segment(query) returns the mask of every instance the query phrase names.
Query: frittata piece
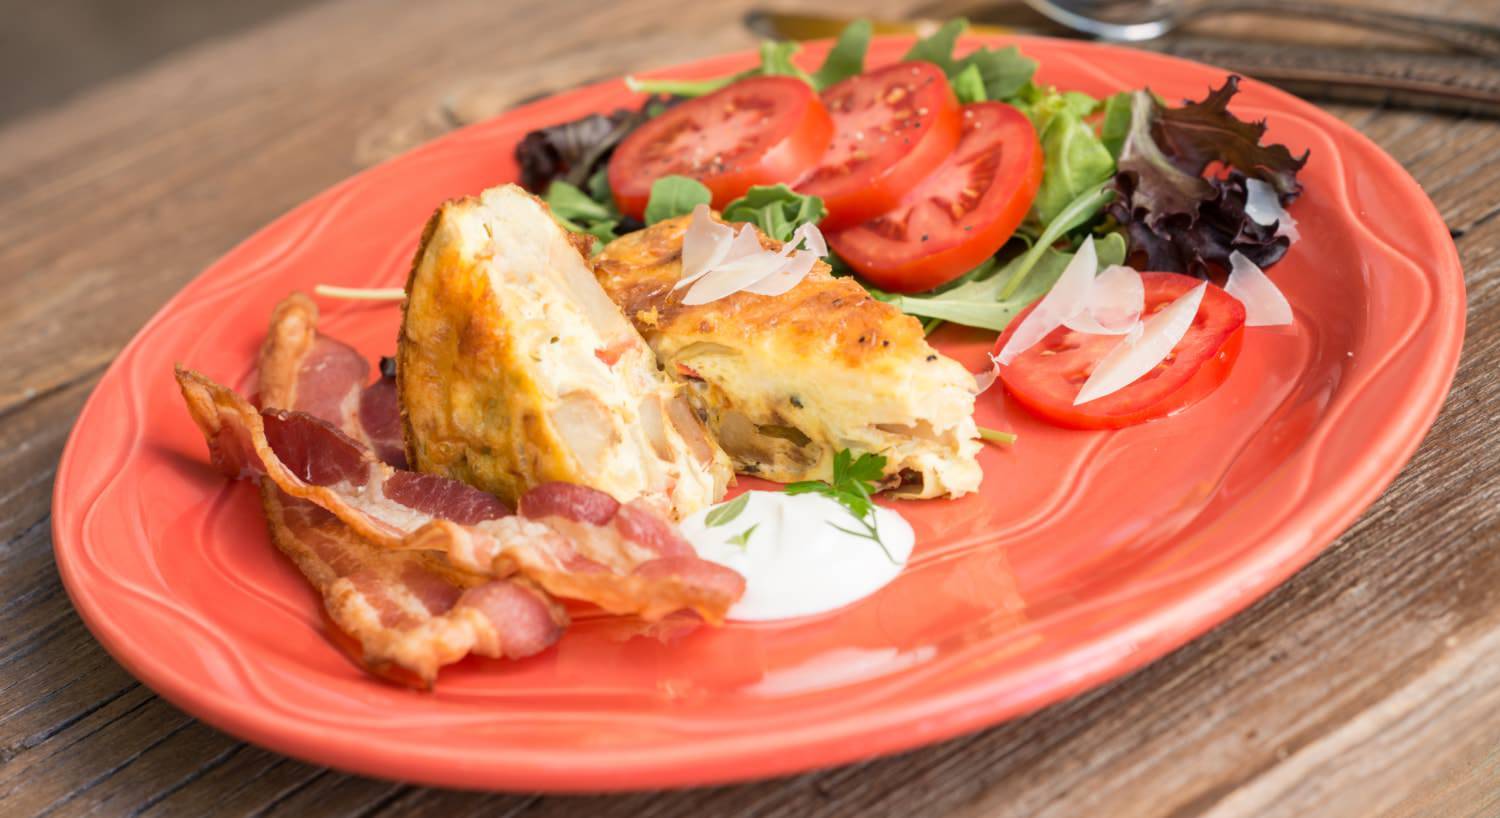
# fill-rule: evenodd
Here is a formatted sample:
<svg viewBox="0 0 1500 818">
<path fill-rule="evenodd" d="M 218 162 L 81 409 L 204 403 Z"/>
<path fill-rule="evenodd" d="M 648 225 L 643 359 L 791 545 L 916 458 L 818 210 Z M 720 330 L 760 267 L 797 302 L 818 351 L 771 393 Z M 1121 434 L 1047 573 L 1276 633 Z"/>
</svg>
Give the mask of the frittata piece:
<svg viewBox="0 0 1500 818">
<path fill-rule="evenodd" d="M 563 481 L 595 487 L 624 502 L 641 496 L 677 518 L 718 501 L 732 476 L 731 463 L 688 406 L 683 388 L 658 369 L 652 352 L 597 283 L 583 254 L 541 201 L 511 184 L 441 205 L 425 229 L 409 281 L 398 350 L 398 378 L 409 464 L 416 470 L 450 476 L 493 493 L 512 504 L 531 487 L 546 481 Z"/>
<path fill-rule="evenodd" d="M 935 351 L 926 341 L 919 321 L 868 295 L 853 279 L 835 278 L 821 261 L 803 281 L 784 295 L 769 297 L 743 292 L 697 307 L 682 305 L 683 290 L 672 290 L 680 278 L 683 236 L 691 216 L 664 221 L 610 243 L 594 260 L 598 281 L 650 343 L 664 367 L 687 381 L 693 404 L 741 472 L 781 482 L 831 477 L 833 456 L 841 449 L 884 454 L 889 485 L 896 494 L 913 497 L 955 496 L 976 490 L 983 475 L 976 459 L 980 445 L 972 416 L 977 388 L 974 377 L 959 363 Z M 762 246 L 777 249 L 777 242 L 761 234 Z"/>
</svg>

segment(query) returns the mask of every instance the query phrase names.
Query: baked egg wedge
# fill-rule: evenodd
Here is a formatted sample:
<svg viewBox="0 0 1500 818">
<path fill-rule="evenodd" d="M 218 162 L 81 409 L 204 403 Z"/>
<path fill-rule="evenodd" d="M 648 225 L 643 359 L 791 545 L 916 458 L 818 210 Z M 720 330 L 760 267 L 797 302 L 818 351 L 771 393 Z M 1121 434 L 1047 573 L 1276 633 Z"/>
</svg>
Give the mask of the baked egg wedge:
<svg viewBox="0 0 1500 818">
<path fill-rule="evenodd" d="M 957 496 L 976 490 L 983 475 L 976 458 L 981 445 L 973 416 L 977 385 L 972 373 L 928 344 L 919 321 L 872 297 L 853 279 L 835 277 L 821 260 L 795 288 L 775 297 L 742 291 L 702 305 L 682 304 L 685 289 L 674 289 L 682 275 L 682 246 L 690 215 L 660 222 L 611 242 L 593 260 L 598 281 L 651 345 L 664 369 L 684 380 L 696 411 L 741 472 L 780 482 L 831 479 L 833 458 L 841 449 L 882 454 L 886 459 L 887 484 L 894 495 L 912 497 Z M 762 247 L 779 250 L 780 244 L 760 233 Z"/>
<path fill-rule="evenodd" d="M 397 358 L 397 377 L 409 464 L 416 470 L 456 478 L 515 503 L 529 488 L 546 481 L 567 481 L 597 488 L 624 502 L 643 497 L 677 518 L 719 501 L 733 475 L 731 463 L 689 406 L 683 385 L 660 371 L 650 348 L 596 281 L 578 238 L 558 225 L 543 202 L 511 184 L 443 204 L 426 225 L 407 285 Z"/>
</svg>

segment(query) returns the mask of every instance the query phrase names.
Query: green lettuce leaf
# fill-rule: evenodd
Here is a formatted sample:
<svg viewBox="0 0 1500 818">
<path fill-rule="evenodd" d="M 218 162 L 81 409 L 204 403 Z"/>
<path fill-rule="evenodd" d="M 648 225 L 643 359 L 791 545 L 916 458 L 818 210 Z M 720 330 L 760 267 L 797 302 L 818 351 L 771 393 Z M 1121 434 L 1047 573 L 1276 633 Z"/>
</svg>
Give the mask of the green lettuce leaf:
<svg viewBox="0 0 1500 818">
<path fill-rule="evenodd" d="M 950 73 L 950 79 L 972 68 L 978 72 L 985 88 L 985 99 L 1012 102 L 1028 86 L 1037 67 L 1037 62 L 1025 56 L 1013 45 L 1002 49 L 983 47 L 972 52 L 956 63 L 954 71 Z"/>
<path fill-rule="evenodd" d="M 956 69 L 953 53 L 958 38 L 968 27 L 968 21 L 963 18 L 956 18 L 947 21 L 936 31 L 924 38 L 919 39 L 903 57 L 903 61 L 926 61 L 936 64 L 947 74 Z"/>
<path fill-rule="evenodd" d="M 803 224 L 819 222 L 827 213 L 821 197 L 798 194 L 783 183 L 773 186 L 754 186 L 744 195 L 725 206 L 721 215 L 728 222 L 752 222 L 764 233 L 783 242 L 788 241 L 795 230 Z"/>
<path fill-rule="evenodd" d="M 865 58 L 872 33 L 872 24 L 867 20 L 854 20 L 843 30 L 821 66 L 811 77 L 813 86 L 820 91 L 834 84 L 863 72 Z"/>
<path fill-rule="evenodd" d="M 759 44 L 760 64 L 754 68 L 733 74 L 702 80 L 642 79 L 627 75 L 625 80 L 627 87 L 636 92 L 689 98 L 707 95 L 723 88 L 741 79 L 758 76 L 793 76 L 815 85 L 813 78 L 794 64 L 792 58 L 800 49 L 800 44 L 794 42 L 768 41 Z"/>
<path fill-rule="evenodd" d="M 1002 332 L 1016 315 L 1047 292 L 1073 257 L 1073 253 L 1044 247 L 1033 259 L 1024 254 L 997 268 L 990 261 L 988 269 L 982 267 L 980 275 L 942 292 L 931 295 L 899 295 L 882 293 L 877 295 L 908 314 Z M 1101 267 L 1123 263 L 1126 252 L 1125 240 L 1119 233 L 1109 233 L 1096 239 L 1095 245 Z"/>
<path fill-rule="evenodd" d="M 618 237 L 615 231 L 622 217 L 616 208 L 606 186 L 602 196 L 596 197 L 565 181 L 553 180 L 542 199 L 548 204 L 555 219 L 569 231 L 593 235 L 603 243 L 608 243 Z"/>
<path fill-rule="evenodd" d="M 988 96 L 979 68 L 975 65 L 969 65 L 953 77 L 950 81 L 953 90 L 960 104 L 967 104 L 986 101 Z"/>
<path fill-rule="evenodd" d="M 947 22 L 931 35 L 916 42 L 905 56 L 904 60 L 924 60 L 939 66 L 949 78 L 961 102 L 992 100 L 1010 102 L 1028 86 L 1037 66 L 1036 61 L 1026 57 L 1014 46 L 998 49 L 986 47 L 977 49 L 961 59 L 954 59 L 953 52 L 958 38 L 968 27 L 967 19 L 957 18 Z M 983 89 L 983 96 L 978 95 L 974 75 Z"/>
<path fill-rule="evenodd" d="M 697 180 L 678 175 L 669 175 L 657 179 L 653 182 L 644 214 L 644 221 L 648 226 L 667 219 L 690 214 L 697 205 L 710 203 L 712 195 L 708 188 Z"/>
</svg>

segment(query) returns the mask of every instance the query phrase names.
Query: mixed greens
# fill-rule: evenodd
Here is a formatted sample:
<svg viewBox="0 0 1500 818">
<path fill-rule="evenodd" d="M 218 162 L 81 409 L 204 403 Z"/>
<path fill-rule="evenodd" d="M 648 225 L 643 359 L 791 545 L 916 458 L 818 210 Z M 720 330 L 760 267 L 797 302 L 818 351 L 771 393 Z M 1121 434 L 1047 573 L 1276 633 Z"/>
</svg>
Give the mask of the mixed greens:
<svg viewBox="0 0 1500 818">
<path fill-rule="evenodd" d="M 955 19 L 913 45 L 903 59 L 928 61 L 942 69 L 960 103 L 1001 101 L 1023 112 L 1035 128 L 1044 156 L 1043 177 L 1024 223 L 996 254 L 956 280 L 917 295 L 886 293 L 866 284 L 873 295 L 927 321 L 929 329 L 944 321 L 999 331 L 1051 286 L 1084 238 L 1093 235 L 1102 264 L 1132 262 L 1139 267 L 1206 277 L 1226 268 L 1234 251 L 1266 268 L 1280 259 L 1290 242 L 1277 225 L 1257 222 L 1246 213 L 1249 179 L 1268 183 L 1282 206 L 1301 193 L 1296 175 L 1305 162 L 1280 145 L 1262 145 L 1265 124 L 1241 121 L 1227 109 L 1239 82 L 1232 76 L 1200 102 L 1171 107 L 1145 89 L 1101 98 L 1036 83 L 1037 63 L 1014 48 L 978 48 L 958 58 L 953 51 L 968 23 Z M 815 72 L 804 71 L 792 61 L 800 46 L 770 41 L 761 45 L 759 65 L 744 72 L 706 80 L 629 79 L 630 88 L 653 95 L 640 110 L 593 116 L 529 134 L 516 152 L 527 188 L 541 193 L 564 225 L 607 242 L 642 225 L 615 208 L 604 171 L 612 149 L 633 129 L 677 100 L 708 94 L 746 76 L 793 76 L 820 90 L 863 72 L 872 28 L 862 20 L 846 28 Z M 722 209 L 725 220 L 750 222 L 783 241 L 801 224 L 818 222 L 827 212 L 821 200 L 780 185 L 754 188 Z M 707 188 L 690 178 L 669 176 L 653 183 L 645 224 L 688 213 L 697 204 L 712 199 Z M 849 271 L 832 255 L 827 259 L 836 273 Z"/>
</svg>

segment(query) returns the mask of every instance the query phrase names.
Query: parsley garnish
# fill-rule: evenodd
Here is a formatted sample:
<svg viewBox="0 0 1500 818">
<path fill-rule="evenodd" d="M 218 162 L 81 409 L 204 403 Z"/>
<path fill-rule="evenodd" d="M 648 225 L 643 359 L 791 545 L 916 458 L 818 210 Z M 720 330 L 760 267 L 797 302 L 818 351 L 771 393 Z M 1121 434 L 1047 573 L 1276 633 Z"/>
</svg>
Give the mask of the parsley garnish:
<svg viewBox="0 0 1500 818">
<path fill-rule="evenodd" d="M 819 494 L 837 502 L 858 522 L 863 531 L 854 530 L 829 522 L 831 526 L 850 535 L 870 540 L 880 547 L 892 564 L 899 564 L 879 536 L 872 494 L 879 489 L 879 483 L 883 479 L 886 457 L 868 452 L 855 459 L 849 450 L 843 449 L 835 455 L 833 466 L 833 480 L 828 483 L 820 481 L 804 481 L 787 484 L 784 489 L 787 494 Z"/>
<path fill-rule="evenodd" d="M 758 523 L 751 526 L 739 534 L 727 539 L 727 542 L 737 546 L 743 550 L 748 548 L 748 541 L 758 527 Z"/>
<path fill-rule="evenodd" d="M 745 509 L 749 500 L 749 494 L 745 493 L 727 503 L 715 507 L 704 516 L 704 524 L 709 527 L 716 527 L 728 524 L 738 517 Z"/>
</svg>

